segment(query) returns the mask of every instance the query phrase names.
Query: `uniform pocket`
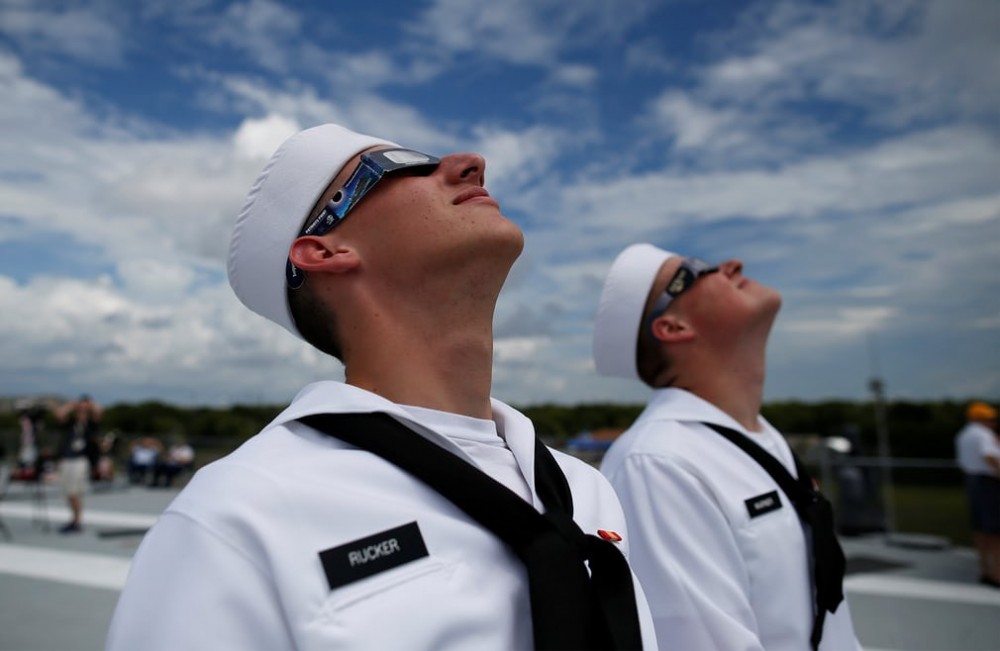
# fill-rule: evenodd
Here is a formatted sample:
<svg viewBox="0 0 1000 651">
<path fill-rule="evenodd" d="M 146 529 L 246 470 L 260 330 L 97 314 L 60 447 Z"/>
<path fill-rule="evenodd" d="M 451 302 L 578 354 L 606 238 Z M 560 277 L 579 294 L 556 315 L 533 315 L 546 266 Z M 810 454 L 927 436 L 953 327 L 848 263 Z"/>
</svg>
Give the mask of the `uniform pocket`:
<svg viewBox="0 0 1000 651">
<path fill-rule="evenodd" d="M 363 579 L 349 585 L 334 589 L 324 603 L 319 615 L 319 619 L 335 619 L 341 616 L 351 616 L 353 611 L 372 607 L 380 609 L 388 605 L 383 601 L 408 600 L 417 603 L 433 598 L 450 581 L 455 564 L 434 558 L 428 557 L 403 566 L 397 567 Z"/>
</svg>

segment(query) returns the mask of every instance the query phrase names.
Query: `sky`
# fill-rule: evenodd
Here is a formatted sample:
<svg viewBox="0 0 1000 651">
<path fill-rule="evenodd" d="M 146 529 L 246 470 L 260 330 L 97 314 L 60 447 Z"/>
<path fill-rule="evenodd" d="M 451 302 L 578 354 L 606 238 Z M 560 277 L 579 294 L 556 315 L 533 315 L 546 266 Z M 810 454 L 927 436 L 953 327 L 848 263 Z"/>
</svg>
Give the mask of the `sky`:
<svg viewBox="0 0 1000 651">
<path fill-rule="evenodd" d="M 640 240 L 707 260 L 741 259 L 746 275 L 781 291 L 784 303 L 769 340 L 765 400 L 869 399 L 869 378 L 882 378 L 887 399 L 1000 399 L 1000 3 L 995 0 L 781 1 L 619 0 L 411 0 L 310 2 L 181 0 L 0 1 L 0 396 L 89 393 L 104 404 L 157 400 L 185 405 L 288 402 L 308 381 L 344 378 L 341 365 L 241 306 L 227 285 L 225 258 L 232 225 L 250 185 L 276 146 L 299 129 L 330 121 L 434 154 L 473 150 L 486 156 L 486 187 L 525 234 L 526 245 L 501 294 L 495 317 L 494 396 L 515 405 L 643 402 L 649 392 L 637 382 L 597 377 L 590 355 L 593 318 L 605 272 L 620 249 Z"/>
</svg>

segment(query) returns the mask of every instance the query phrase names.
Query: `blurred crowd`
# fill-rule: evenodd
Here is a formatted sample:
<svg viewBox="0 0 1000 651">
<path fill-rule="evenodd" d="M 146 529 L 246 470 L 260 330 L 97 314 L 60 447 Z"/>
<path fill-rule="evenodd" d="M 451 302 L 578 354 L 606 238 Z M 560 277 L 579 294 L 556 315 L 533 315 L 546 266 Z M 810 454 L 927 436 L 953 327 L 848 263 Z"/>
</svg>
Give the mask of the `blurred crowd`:
<svg viewBox="0 0 1000 651">
<path fill-rule="evenodd" d="M 54 407 L 36 403 L 25 403 L 18 406 L 19 436 L 16 454 L 11 465 L 10 480 L 16 482 L 60 485 L 71 512 L 70 521 L 60 528 L 61 533 L 74 533 L 82 531 L 83 497 L 93 487 L 109 488 L 126 486 L 173 487 L 181 476 L 192 471 L 195 463 L 195 451 L 182 436 L 173 436 L 166 447 L 156 436 L 143 435 L 129 439 L 116 430 L 104 430 L 101 425 L 103 409 L 91 396 L 85 394 Z"/>
</svg>

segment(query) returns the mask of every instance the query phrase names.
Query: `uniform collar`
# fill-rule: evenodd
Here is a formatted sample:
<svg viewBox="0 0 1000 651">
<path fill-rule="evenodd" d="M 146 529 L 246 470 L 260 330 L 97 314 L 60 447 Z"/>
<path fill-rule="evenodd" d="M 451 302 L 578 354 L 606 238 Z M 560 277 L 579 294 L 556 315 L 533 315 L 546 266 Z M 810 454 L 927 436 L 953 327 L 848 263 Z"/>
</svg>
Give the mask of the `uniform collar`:
<svg viewBox="0 0 1000 651">
<path fill-rule="evenodd" d="M 755 433 L 748 431 L 730 416 L 711 403 L 684 389 L 672 388 L 656 389 L 652 397 L 640 418 L 654 420 L 666 420 L 709 423 L 733 429 L 751 436 Z M 763 430 L 770 431 L 774 429 L 762 416 L 758 415 L 758 422 Z"/>
<path fill-rule="evenodd" d="M 330 381 L 320 381 L 306 386 L 297 395 L 292 402 L 267 428 L 285 424 L 305 416 L 320 413 L 361 413 L 380 412 L 388 414 L 442 447 L 471 463 L 472 459 L 455 443 L 447 437 L 420 424 L 401 406 L 369 391 L 342 382 Z M 534 506 L 539 509 L 542 505 L 535 491 L 534 459 L 535 433 L 531 420 L 502 401 L 491 398 L 493 417 L 498 431 L 505 439 L 532 493 Z"/>
</svg>

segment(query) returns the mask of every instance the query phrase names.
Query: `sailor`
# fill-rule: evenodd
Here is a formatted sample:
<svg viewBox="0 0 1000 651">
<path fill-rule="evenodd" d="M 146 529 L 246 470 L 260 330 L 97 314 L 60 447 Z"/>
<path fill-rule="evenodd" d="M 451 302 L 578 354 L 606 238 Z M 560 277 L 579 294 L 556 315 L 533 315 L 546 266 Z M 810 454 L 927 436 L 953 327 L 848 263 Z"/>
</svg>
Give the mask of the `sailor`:
<svg viewBox="0 0 1000 651">
<path fill-rule="evenodd" d="M 621 508 L 609 483 L 594 467 L 541 446 L 527 417 L 491 396 L 493 314 L 498 294 L 523 245 L 523 235 L 484 187 L 486 160 L 471 152 L 435 157 L 329 123 L 299 132 L 279 147 L 255 182 L 236 221 L 229 253 L 228 277 L 237 296 L 248 308 L 343 362 L 346 382 L 322 381 L 306 386 L 274 421 L 230 455 L 199 470 L 146 536 L 135 558 L 110 629 L 108 649 L 403 649 L 656 648 L 648 606 L 624 559 L 629 541 Z"/>
<path fill-rule="evenodd" d="M 976 401 L 969 404 L 966 409 L 966 424 L 955 437 L 956 460 L 965 477 L 966 496 L 974 544 L 979 562 L 979 583 L 1000 589 L 1000 441 L 997 434 L 997 410 L 987 403 Z"/>
<path fill-rule="evenodd" d="M 779 293 L 744 276 L 742 262 L 731 259 L 717 266 L 671 253 L 649 244 L 634 244 L 620 253 L 607 274 L 596 316 L 593 347 L 599 374 L 641 380 L 655 391 L 639 418 L 611 447 L 600 465 L 622 499 L 631 538 L 631 563 L 648 596 L 661 649 L 754 649 L 806 651 L 811 648 L 842 651 L 860 648 L 842 592 L 844 557 L 833 532 L 831 511 L 796 462 L 784 438 L 760 414 L 765 371 L 765 347 L 781 302 Z"/>
</svg>

